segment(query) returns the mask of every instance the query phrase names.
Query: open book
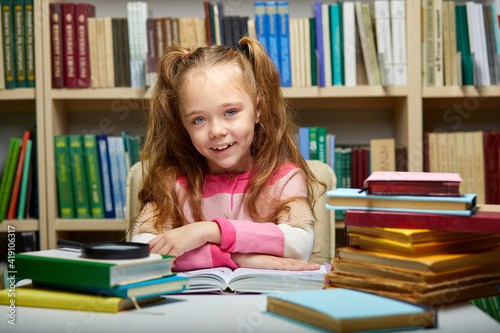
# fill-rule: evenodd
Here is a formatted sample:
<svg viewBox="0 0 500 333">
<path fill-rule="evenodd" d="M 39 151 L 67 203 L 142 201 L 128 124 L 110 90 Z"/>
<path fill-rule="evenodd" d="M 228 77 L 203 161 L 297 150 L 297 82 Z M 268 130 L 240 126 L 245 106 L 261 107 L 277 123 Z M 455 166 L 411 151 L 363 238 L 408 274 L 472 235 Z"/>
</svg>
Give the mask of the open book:
<svg viewBox="0 0 500 333">
<path fill-rule="evenodd" d="M 319 270 L 311 271 L 293 271 L 245 268 L 238 268 L 235 270 L 225 267 L 203 269 L 185 272 L 178 272 L 176 276 L 185 277 L 189 277 L 189 281 L 190 289 L 185 291 L 185 293 L 208 292 L 247 293 L 278 292 L 299 290 L 322 289 L 323 285 L 324 277 L 327 271 L 324 265 Z"/>
</svg>

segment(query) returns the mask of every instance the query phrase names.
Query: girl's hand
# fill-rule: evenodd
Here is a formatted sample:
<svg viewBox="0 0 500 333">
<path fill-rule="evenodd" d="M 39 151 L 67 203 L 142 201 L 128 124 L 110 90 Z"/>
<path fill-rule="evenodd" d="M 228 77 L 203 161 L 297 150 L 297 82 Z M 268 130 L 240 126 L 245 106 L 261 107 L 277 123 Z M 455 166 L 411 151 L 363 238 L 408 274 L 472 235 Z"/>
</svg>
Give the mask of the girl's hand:
<svg viewBox="0 0 500 333">
<path fill-rule="evenodd" d="M 217 244 L 220 244 L 221 233 L 218 224 L 214 222 L 205 222 L 207 221 L 193 223 L 170 230 L 159 235 L 149 242 L 151 253 L 157 253 L 165 255 L 179 256 L 189 251 L 202 246 L 209 242 Z"/>
<path fill-rule="evenodd" d="M 288 270 L 294 271 L 305 270 L 316 270 L 320 269 L 320 265 L 311 263 L 297 259 L 291 258 L 278 257 L 270 255 L 258 254 L 251 253 L 247 254 L 241 253 L 232 253 L 231 258 L 239 267 L 254 268 L 265 269 Z"/>
</svg>

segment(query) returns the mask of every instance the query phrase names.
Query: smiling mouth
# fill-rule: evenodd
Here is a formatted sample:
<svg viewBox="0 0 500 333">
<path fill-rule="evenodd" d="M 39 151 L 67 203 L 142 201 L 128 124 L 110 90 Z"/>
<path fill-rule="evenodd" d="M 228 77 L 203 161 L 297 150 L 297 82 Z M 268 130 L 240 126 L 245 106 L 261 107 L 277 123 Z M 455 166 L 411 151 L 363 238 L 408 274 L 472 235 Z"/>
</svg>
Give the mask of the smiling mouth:
<svg viewBox="0 0 500 333">
<path fill-rule="evenodd" d="M 236 143 L 234 142 L 231 143 L 218 146 L 211 147 L 212 150 L 221 151 L 227 149 L 227 148 L 232 146 Z"/>
</svg>

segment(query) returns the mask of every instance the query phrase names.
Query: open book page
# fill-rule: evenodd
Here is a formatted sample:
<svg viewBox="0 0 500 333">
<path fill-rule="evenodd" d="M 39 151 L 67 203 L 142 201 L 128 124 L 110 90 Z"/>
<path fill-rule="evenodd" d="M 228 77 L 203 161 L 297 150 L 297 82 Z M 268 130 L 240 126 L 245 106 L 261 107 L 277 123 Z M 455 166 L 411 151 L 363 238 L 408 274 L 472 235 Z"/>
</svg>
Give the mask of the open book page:
<svg viewBox="0 0 500 333">
<path fill-rule="evenodd" d="M 315 289 L 321 289 L 323 286 L 324 276 L 327 272 L 325 266 L 321 266 L 320 270 L 310 271 L 293 271 L 245 268 L 239 268 L 233 271 L 225 267 L 204 269 L 186 272 L 177 272 L 178 276 L 190 277 L 190 290 L 187 292 L 207 292 L 220 291 L 241 293 L 246 292 L 252 293 L 271 292 L 279 292 L 296 290 Z"/>
</svg>

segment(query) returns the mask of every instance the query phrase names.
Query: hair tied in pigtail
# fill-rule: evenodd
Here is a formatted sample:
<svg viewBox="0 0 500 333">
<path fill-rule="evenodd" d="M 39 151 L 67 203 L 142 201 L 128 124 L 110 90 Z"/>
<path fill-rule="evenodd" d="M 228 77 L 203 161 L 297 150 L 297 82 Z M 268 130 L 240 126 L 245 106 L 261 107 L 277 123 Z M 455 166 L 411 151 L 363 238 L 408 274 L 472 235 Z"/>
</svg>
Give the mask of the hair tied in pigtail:
<svg viewBox="0 0 500 333">
<path fill-rule="evenodd" d="M 246 43 L 242 45 L 238 43 L 235 46 L 236 49 L 240 52 L 246 57 L 248 58 L 249 54 L 249 47 Z"/>
<path fill-rule="evenodd" d="M 186 53 L 186 55 L 185 53 L 183 57 L 186 58 L 190 58 L 188 57 L 192 54 L 189 52 Z"/>
</svg>

